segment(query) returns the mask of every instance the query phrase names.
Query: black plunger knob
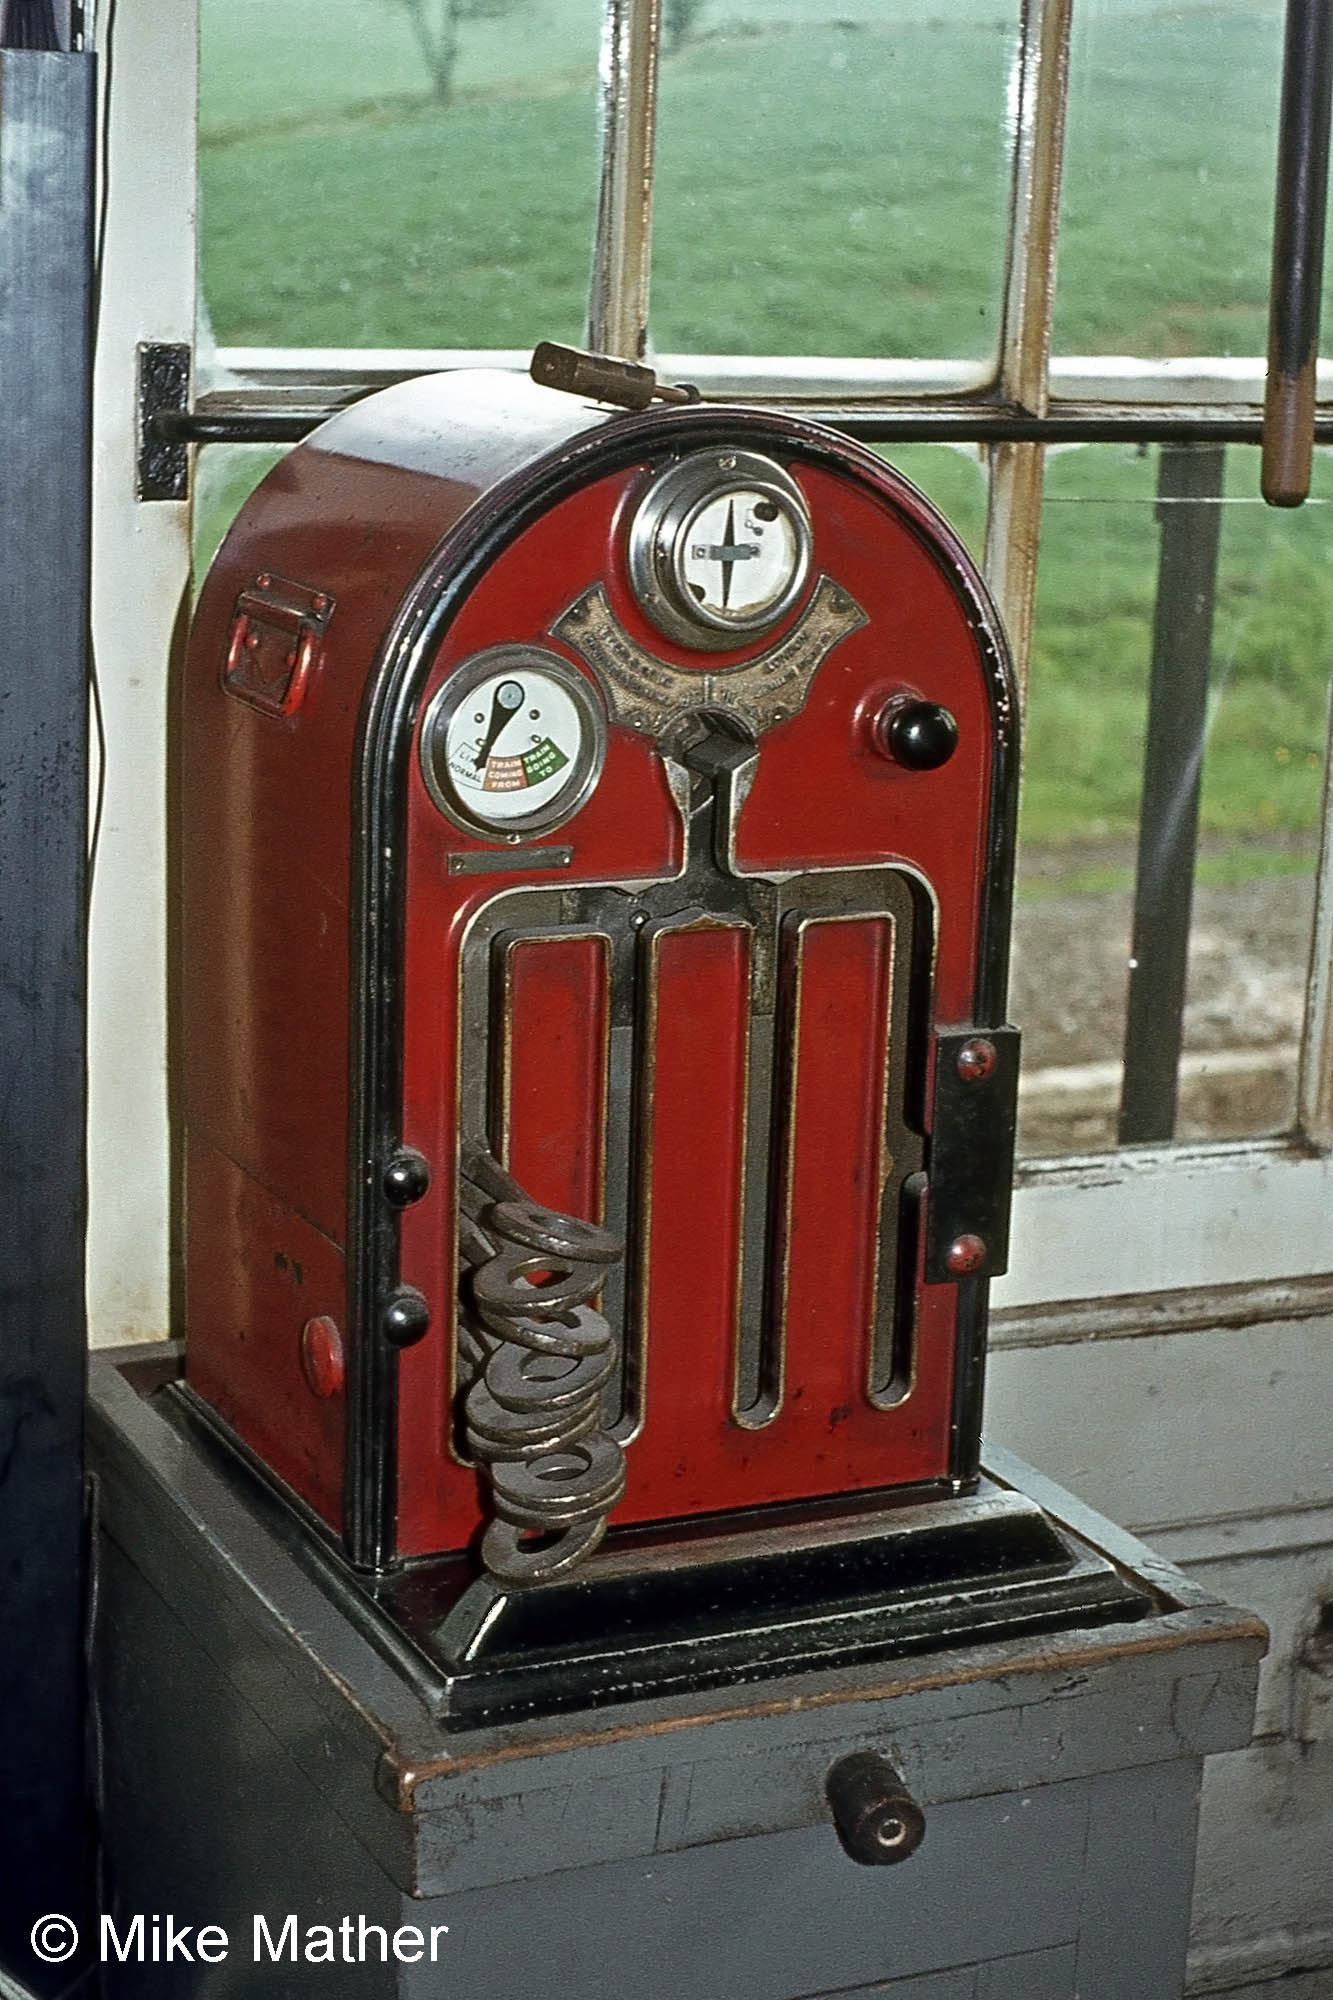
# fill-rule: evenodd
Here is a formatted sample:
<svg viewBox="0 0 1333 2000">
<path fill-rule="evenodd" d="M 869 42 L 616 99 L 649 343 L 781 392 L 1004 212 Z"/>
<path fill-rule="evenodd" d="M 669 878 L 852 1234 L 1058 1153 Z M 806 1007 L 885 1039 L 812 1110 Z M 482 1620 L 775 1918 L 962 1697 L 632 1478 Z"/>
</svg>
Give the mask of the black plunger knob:
<svg viewBox="0 0 1333 2000">
<path fill-rule="evenodd" d="M 911 700 L 895 704 L 882 721 L 881 726 L 884 741 L 892 757 L 908 769 L 920 771 L 934 770 L 948 761 L 957 746 L 958 730 L 955 718 L 946 707 L 923 700 Z"/>
<path fill-rule="evenodd" d="M 406 1348 L 421 1340 L 429 1329 L 431 1321 L 430 1307 L 424 1295 L 413 1287 L 403 1286 L 390 1297 L 384 1309 L 382 1325 L 385 1338 L 395 1347 Z"/>
<path fill-rule="evenodd" d="M 917 1849 L 925 1833 L 925 1816 L 889 1760 L 873 1750 L 850 1754 L 831 1766 L 826 1782 L 826 1791 L 840 1843 L 852 1860 L 868 1865 L 892 1865 L 905 1859 Z"/>
<path fill-rule="evenodd" d="M 383 1187 L 385 1197 L 394 1207 L 405 1208 L 420 1200 L 429 1189 L 431 1177 L 429 1164 L 421 1154 L 413 1149 L 403 1148 L 390 1159 L 384 1171 Z"/>
</svg>

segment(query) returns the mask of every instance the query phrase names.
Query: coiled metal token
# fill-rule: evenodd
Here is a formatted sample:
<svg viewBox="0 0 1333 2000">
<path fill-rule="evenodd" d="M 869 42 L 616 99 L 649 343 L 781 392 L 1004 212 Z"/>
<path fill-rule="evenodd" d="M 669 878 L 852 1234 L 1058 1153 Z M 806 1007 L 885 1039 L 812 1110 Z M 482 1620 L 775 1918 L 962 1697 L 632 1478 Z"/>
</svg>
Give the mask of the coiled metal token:
<svg viewBox="0 0 1333 2000">
<path fill-rule="evenodd" d="M 612 1373 L 614 1357 L 610 1350 L 577 1358 L 539 1353 L 518 1347 L 502 1346 L 488 1359 L 484 1379 L 497 1403 L 517 1413 L 542 1415 L 579 1404 L 599 1390 Z"/>
<path fill-rule="evenodd" d="M 540 1413 L 517 1413 L 497 1403 L 482 1380 L 470 1389 L 466 1410 L 468 1436 L 474 1455 L 484 1460 L 531 1457 L 555 1450 L 577 1441 L 598 1428 L 601 1412 L 594 1396 L 585 1409 L 564 1410 L 544 1416 Z"/>
<path fill-rule="evenodd" d="M 492 1471 L 495 1506 L 501 1517 L 534 1530 L 567 1526 L 597 1513 L 605 1514 L 623 1495 L 625 1484 L 624 1455 L 616 1441 L 601 1433 L 579 1444 L 520 1462 L 496 1463 Z"/>
<path fill-rule="evenodd" d="M 484 1318 L 503 1317 L 558 1318 L 591 1297 L 605 1280 L 603 1267 L 558 1258 L 526 1248 L 503 1251 L 473 1272 L 471 1291 Z M 529 1282 L 532 1276 L 540 1276 L 541 1283 Z"/>
<path fill-rule="evenodd" d="M 526 1583 L 543 1581 L 567 1572 L 585 1559 L 603 1539 L 607 1525 L 604 1515 L 581 1523 L 561 1535 L 554 1543 L 530 1544 L 516 1525 L 497 1518 L 489 1526 L 482 1540 L 481 1557 L 486 1568 L 501 1581 Z"/>
<path fill-rule="evenodd" d="M 618 1260 L 622 1250 L 620 1239 L 610 1232 L 587 1221 L 543 1208 L 533 1201 L 510 1201 L 497 1202 L 491 1211 L 491 1226 L 496 1233 L 517 1243 L 562 1259 L 609 1265 Z"/>
</svg>

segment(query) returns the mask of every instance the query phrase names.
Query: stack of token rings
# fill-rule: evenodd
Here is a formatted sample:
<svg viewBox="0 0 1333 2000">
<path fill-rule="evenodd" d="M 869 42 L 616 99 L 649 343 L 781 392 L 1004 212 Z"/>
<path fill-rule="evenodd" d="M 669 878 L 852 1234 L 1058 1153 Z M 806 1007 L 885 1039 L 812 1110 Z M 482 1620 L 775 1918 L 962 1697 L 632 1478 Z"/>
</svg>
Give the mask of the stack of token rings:
<svg viewBox="0 0 1333 2000">
<path fill-rule="evenodd" d="M 468 1315 L 459 1347 L 469 1378 L 462 1408 L 469 1453 L 487 1470 L 495 1516 L 482 1539 L 482 1561 L 490 1573 L 509 1583 L 537 1582 L 568 1571 L 597 1547 L 626 1484 L 622 1446 L 602 1428 L 602 1390 L 614 1371 L 617 1350 L 609 1323 L 590 1304 L 623 1248 L 613 1235 L 593 1225 L 537 1205 L 487 1156 L 480 1168 L 471 1160 L 472 1193 L 503 1198 L 465 1202 L 464 1254 L 473 1261 Z"/>
</svg>

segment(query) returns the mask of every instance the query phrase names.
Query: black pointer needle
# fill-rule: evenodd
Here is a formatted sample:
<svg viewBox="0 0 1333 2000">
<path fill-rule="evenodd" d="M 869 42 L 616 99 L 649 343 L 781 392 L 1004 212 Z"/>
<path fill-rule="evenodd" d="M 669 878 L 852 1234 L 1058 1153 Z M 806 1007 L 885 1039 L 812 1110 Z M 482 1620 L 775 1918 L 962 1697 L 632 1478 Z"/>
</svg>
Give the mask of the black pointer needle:
<svg viewBox="0 0 1333 2000">
<path fill-rule="evenodd" d="M 722 561 L 722 607 L 725 611 L 729 606 L 730 590 L 735 558 L 731 552 L 735 549 L 734 498 L 729 498 L 725 535 L 725 551 Z"/>
<path fill-rule="evenodd" d="M 485 766 L 491 750 L 500 734 L 522 705 L 525 698 L 523 686 L 515 681 L 507 680 L 500 683 L 494 694 L 489 724 L 475 760 L 474 769 L 481 770 Z"/>
</svg>

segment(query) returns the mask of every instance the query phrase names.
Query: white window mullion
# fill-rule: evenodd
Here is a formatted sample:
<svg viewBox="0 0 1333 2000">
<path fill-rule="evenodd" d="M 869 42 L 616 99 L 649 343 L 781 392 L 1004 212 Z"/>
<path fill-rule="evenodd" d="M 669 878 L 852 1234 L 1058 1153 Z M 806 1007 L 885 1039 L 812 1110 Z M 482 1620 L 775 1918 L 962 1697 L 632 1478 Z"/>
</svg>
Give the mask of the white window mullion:
<svg viewBox="0 0 1333 2000">
<path fill-rule="evenodd" d="M 655 130 L 660 37 L 660 0 L 606 0 L 601 56 L 602 155 L 598 213 L 589 300 L 588 339 L 591 350 L 635 361 L 643 360 L 647 348 Z"/>
<path fill-rule="evenodd" d="M 1049 398 L 1049 365 L 1072 0 L 1026 0 L 1013 85 L 1014 162 L 998 385 L 1005 402 L 1035 416 L 1045 415 Z M 1042 493 L 1043 447 L 1016 443 L 991 450 L 985 569 L 1008 633 L 1021 683 L 1025 688 L 1033 611 Z"/>
<path fill-rule="evenodd" d="M 189 503 L 136 501 L 136 349 L 139 343 L 192 343 L 194 335 L 197 27 L 193 7 L 162 6 L 159 0 L 122 0 L 97 12 L 102 76 L 110 76 L 105 230 L 94 388 L 93 636 L 105 735 L 102 810 L 90 913 L 88 1306 L 94 1345 L 167 1334 L 169 1299 L 169 1164 L 167 1058 L 167 730 L 169 669 L 190 574 Z"/>
</svg>

